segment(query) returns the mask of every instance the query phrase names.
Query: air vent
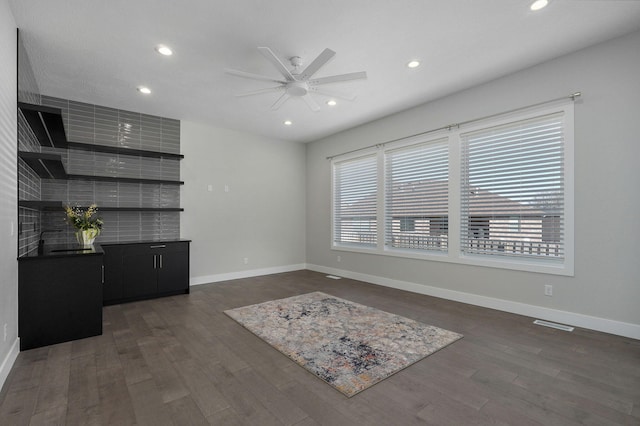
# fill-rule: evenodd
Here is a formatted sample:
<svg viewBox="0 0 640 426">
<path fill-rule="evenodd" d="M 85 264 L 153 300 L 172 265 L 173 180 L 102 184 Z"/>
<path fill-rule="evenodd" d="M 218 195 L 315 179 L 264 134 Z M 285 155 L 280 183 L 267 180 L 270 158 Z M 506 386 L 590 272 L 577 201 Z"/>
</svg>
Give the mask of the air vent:
<svg viewBox="0 0 640 426">
<path fill-rule="evenodd" d="M 550 322 L 542 320 L 535 320 L 533 323 L 537 325 L 553 328 L 569 332 L 572 332 L 574 329 L 574 327 L 569 326 L 561 324 Z"/>
</svg>

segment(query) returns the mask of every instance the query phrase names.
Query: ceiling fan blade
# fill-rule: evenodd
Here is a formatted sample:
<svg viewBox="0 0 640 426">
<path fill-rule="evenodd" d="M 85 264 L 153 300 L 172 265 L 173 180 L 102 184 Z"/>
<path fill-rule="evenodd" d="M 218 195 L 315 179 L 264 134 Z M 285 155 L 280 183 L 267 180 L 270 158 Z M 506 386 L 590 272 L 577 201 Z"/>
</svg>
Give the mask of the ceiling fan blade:
<svg viewBox="0 0 640 426">
<path fill-rule="evenodd" d="M 276 110 L 280 108 L 289 98 L 290 96 L 285 92 L 271 107 L 272 110 Z"/>
<path fill-rule="evenodd" d="M 313 75 L 331 59 L 333 58 L 336 53 L 330 49 L 326 48 L 312 63 L 308 65 L 304 71 L 300 74 L 299 78 L 303 81 L 309 79 Z"/>
<path fill-rule="evenodd" d="M 284 90 L 284 86 L 275 86 L 277 87 L 266 88 L 253 91 L 234 95 L 237 97 L 242 97 L 256 95 L 260 94 L 273 92 L 281 90 Z"/>
<path fill-rule="evenodd" d="M 295 79 L 288 69 L 268 47 L 258 47 L 258 49 L 266 59 L 270 61 L 278 70 L 285 78 L 288 81 L 294 81 Z"/>
<path fill-rule="evenodd" d="M 276 78 L 260 75 L 238 70 L 230 69 L 225 69 L 225 72 L 228 74 L 244 78 L 262 81 L 277 82 L 285 85 L 286 81 L 276 79 Z"/>
<path fill-rule="evenodd" d="M 309 90 L 317 94 L 326 96 L 334 98 L 337 98 L 349 101 L 353 101 L 356 99 L 356 95 L 348 93 L 343 93 L 331 90 L 323 89 L 325 88 L 310 87 Z"/>
<path fill-rule="evenodd" d="M 302 96 L 302 98 L 312 111 L 317 112 L 321 109 L 320 108 L 313 98 L 307 93 L 306 95 Z"/>
<path fill-rule="evenodd" d="M 366 72 L 362 71 L 363 72 L 357 72 L 338 75 L 309 80 L 307 84 L 314 85 L 320 85 L 340 82 L 367 78 Z"/>
</svg>

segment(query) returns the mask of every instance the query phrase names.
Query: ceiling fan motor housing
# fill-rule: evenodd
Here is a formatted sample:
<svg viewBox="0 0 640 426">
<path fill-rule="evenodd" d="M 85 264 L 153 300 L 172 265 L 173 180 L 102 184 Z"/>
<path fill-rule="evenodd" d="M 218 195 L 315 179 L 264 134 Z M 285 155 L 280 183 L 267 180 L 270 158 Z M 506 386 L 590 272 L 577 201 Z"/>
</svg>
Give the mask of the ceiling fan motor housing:
<svg viewBox="0 0 640 426">
<path fill-rule="evenodd" d="M 292 96 L 303 96 L 307 94 L 309 90 L 308 84 L 306 82 L 296 81 L 286 83 L 286 93 Z"/>
</svg>

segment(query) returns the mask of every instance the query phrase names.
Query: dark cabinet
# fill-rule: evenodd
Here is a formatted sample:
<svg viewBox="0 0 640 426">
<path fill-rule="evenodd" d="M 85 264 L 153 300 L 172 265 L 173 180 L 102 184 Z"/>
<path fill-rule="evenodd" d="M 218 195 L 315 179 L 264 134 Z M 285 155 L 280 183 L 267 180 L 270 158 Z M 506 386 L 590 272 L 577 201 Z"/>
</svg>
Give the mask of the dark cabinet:
<svg viewBox="0 0 640 426">
<path fill-rule="evenodd" d="M 103 300 L 106 301 L 119 300 L 123 298 L 122 271 L 123 271 L 123 256 L 122 256 L 125 246 L 117 245 L 101 245 L 104 252 L 104 273 Z"/>
<path fill-rule="evenodd" d="M 180 249 L 176 247 L 176 250 L 167 250 L 159 254 L 157 271 L 158 273 L 157 277 L 158 293 L 182 291 L 189 288 L 189 254 L 188 250 Z M 184 246 L 188 249 L 188 244 Z"/>
<path fill-rule="evenodd" d="M 103 246 L 105 253 L 105 271 L 104 304 L 111 304 L 177 294 L 189 293 L 189 241 L 176 241 L 174 242 L 143 243 L 109 245 Z"/>
<path fill-rule="evenodd" d="M 18 288 L 20 349 L 25 350 L 102 334 L 102 287 L 103 257 L 101 252 L 97 254 L 72 256 L 47 256 L 19 259 L 19 279 Z"/>
</svg>

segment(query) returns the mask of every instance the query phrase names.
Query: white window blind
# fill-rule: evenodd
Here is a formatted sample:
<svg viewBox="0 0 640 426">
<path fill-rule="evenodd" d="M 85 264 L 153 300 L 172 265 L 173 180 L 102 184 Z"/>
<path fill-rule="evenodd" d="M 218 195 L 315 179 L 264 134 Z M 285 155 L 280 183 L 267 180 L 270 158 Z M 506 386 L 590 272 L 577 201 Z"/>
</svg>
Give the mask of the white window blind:
<svg viewBox="0 0 640 426">
<path fill-rule="evenodd" d="M 385 243 L 388 248 L 439 251 L 447 251 L 448 243 L 448 141 L 446 138 L 426 143 L 385 151 Z"/>
<path fill-rule="evenodd" d="M 333 218 L 333 241 L 335 245 L 348 245 L 366 247 L 375 247 L 377 243 L 377 159 L 376 155 L 368 156 L 334 163 L 333 172 L 333 187 L 334 205 Z"/>
<path fill-rule="evenodd" d="M 557 113 L 462 134 L 461 195 L 461 249 L 463 253 L 528 258 L 542 258 L 563 261 L 565 254 L 564 228 L 565 224 L 564 199 L 565 182 L 564 175 L 564 130 L 563 113 Z"/>
</svg>

